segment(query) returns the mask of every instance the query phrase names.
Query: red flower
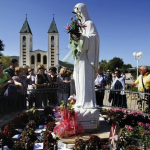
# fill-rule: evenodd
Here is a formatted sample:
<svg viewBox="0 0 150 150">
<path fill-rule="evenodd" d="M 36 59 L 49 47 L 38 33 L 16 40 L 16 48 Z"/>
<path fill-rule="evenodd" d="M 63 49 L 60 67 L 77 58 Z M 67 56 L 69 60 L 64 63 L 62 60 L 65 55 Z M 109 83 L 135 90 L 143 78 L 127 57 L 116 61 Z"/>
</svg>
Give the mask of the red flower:
<svg viewBox="0 0 150 150">
<path fill-rule="evenodd" d="M 48 133 L 47 138 L 49 138 L 49 134 Z"/>
<path fill-rule="evenodd" d="M 47 143 L 49 142 L 45 142 L 45 145 L 49 144 Z"/>
</svg>

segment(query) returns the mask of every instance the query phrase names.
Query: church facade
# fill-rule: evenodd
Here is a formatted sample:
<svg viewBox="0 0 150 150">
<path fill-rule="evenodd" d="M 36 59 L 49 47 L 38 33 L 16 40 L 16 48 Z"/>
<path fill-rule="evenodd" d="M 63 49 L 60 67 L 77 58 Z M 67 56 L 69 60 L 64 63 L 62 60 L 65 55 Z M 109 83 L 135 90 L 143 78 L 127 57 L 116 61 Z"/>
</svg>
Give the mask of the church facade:
<svg viewBox="0 0 150 150">
<path fill-rule="evenodd" d="M 20 66 L 27 65 L 34 68 L 36 71 L 39 64 L 43 64 L 46 69 L 49 70 L 50 67 L 53 66 L 57 68 L 58 68 L 59 62 L 59 35 L 55 22 L 54 17 L 51 24 L 47 34 L 48 34 L 48 47 L 47 51 L 39 50 L 41 49 L 35 50 L 33 52 L 33 35 L 31 31 L 30 27 L 28 23 L 27 18 L 26 19 L 20 31 L 20 51 L 19 64 Z"/>
</svg>

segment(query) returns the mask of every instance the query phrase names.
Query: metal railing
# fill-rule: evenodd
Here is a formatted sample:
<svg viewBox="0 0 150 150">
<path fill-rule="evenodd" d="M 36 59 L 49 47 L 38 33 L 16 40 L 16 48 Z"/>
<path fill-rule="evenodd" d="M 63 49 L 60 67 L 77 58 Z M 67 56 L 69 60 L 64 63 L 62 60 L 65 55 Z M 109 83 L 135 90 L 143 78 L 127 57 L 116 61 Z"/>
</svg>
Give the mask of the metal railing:
<svg viewBox="0 0 150 150">
<path fill-rule="evenodd" d="M 65 88 L 64 86 L 63 88 L 60 86 L 56 86 L 54 87 L 47 87 L 45 88 L 43 87 L 39 89 L 30 89 L 18 91 L 18 95 L 17 98 L 13 99 L 14 98 L 9 98 L 6 96 L 4 96 L 4 93 L 0 93 L 0 116 L 21 110 L 25 110 L 33 107 L 36 108 L 41 108 L 47 106 L 55 106 L 60 104 L 61 100 L 63 100 L 67 102 L 68 98 L 70 94 L 70 87 Z M 62 98 L 66 98 L 66 100 L 64 99 Z"/>
<path fill-rule="evenodd" d="M 18 98 L 14 99 L 9 98 L 9 99 L 2 94 L 0 94 L 0 116 L 21 110 L 24 110 L 32 107 L 39 108 L 46 106 L 53 106 L 59 105 L 61 100 L 64 100 L 65 97 L 67 100 L 70 95 L 69 91 L 70 87 L 68 87 L 69 89 L 60 87 L 56 86 L 58 87 L 50 87 L 38 89 L 24 90 L 18 92 Z M 132 91 L 124 90 L 111 90 L 107 88 L 105 89 L 100 89 L 96 91 L 97 95 L 97 101 L 104 106 L 111 107 L 121 107 L 126 108 L 130 110 L 134 110 L 146 112 L 149 112 L 150 108 L 149 109 L 150 97 L 150 93 L 144 93 Z"/>
<path fill-rule="evenodd" d="M 99 99 L 99 101 L 103 101 L 103 103 L 100 103 L 104 106 L 111 107 L 119 107 L 126 108 L 130 110 L 134 110 L 146 112 L 146 113 L 149 112 L 150 108 L 149 106 L 150 104 L 150 93 L 139 92 L 126 90 L 118 90 L 102 89 L 96 92 L 98 92 L 99 93 L 99 97 L 101 97 L 100 95 L 103 95 L 104 93 L 104 98 Z"/>
</svg>

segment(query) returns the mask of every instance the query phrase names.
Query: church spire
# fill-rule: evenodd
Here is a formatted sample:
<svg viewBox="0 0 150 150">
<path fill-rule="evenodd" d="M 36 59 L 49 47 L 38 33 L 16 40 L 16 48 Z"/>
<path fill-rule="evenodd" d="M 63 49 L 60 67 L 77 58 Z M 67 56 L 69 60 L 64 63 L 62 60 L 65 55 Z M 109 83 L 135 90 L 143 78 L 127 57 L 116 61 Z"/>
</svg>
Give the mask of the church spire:
<svg viewBox="0 0 150 150">
<path fill-rule="evenodd" d="M 54 13 L 53 15 L 53 20 L 48 31 L 48 33 L 58 33 L 58 32 L 54 18 Z"/>
<path fill-rule="evenodd" d="M 29 25 L 27 19 L 27 13 L 26 15 L 26 19 L 20 31 L 20 33 L 30 33 L 32 36 L 32 33 Z"/>
</svg>

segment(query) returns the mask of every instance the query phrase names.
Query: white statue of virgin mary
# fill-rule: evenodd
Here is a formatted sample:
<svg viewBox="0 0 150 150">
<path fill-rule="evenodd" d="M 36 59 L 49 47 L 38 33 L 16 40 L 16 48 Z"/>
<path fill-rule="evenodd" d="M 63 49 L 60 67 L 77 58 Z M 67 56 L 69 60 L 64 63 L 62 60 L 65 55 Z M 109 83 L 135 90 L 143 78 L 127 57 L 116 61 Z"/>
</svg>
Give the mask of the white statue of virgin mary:
<svg viewBox="0 0 150 150">
<path fill-rule="evenodd" d="M 75 62 L 74 69 L 74 75 L 73 75 L 75 82 L 76 94 L 77 100 L 75 106 L 75 107 L 80 108 L 95 108 L 96 106 L 95 90 L 94 81 L 96 77 L 98 67 L 99 57 L 99 36 L 96 28 L 95 25 L 90 19 L 86 5 L 82 3 L 78 3 L 76 6 L 75 4 L 74 11 L 77 12 L 77 7 L 80 12 L 81 12 L 81 23 L 85 24 L 87 26 L 81 32 L 81 40 L 83 40 L 83 42 L 82 49 L 79 45 L 77 49 L 79 52 L 80 50 L 79 59 Z"/>
</svg>

